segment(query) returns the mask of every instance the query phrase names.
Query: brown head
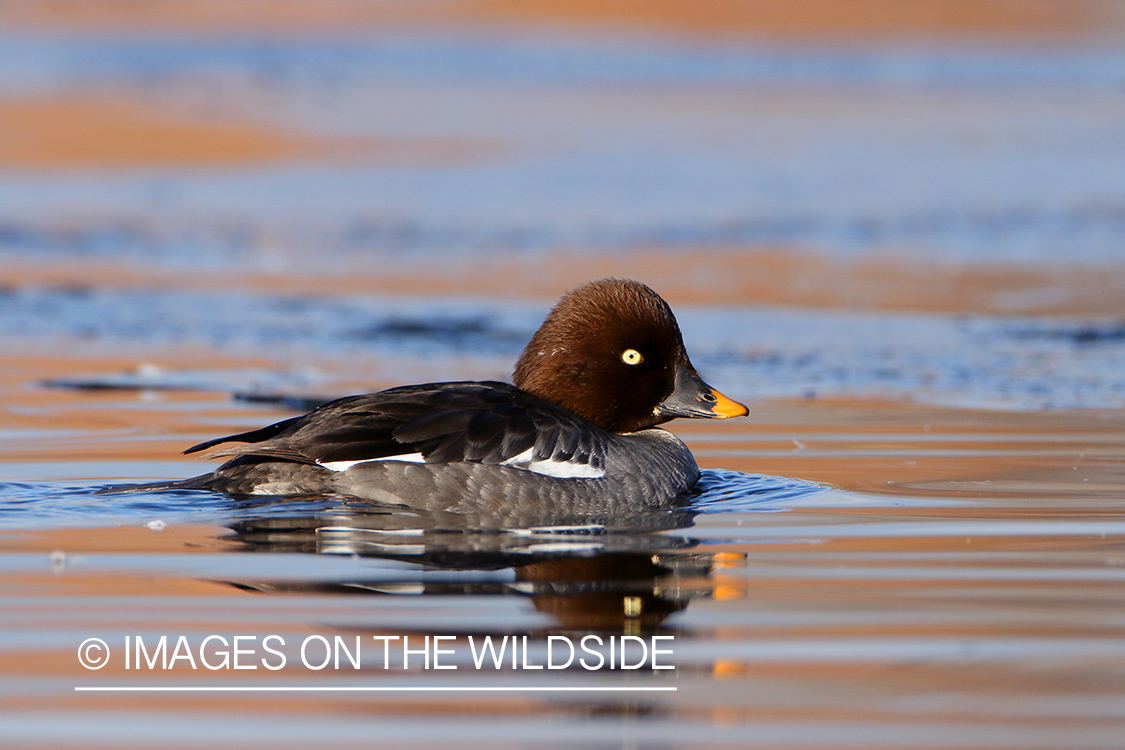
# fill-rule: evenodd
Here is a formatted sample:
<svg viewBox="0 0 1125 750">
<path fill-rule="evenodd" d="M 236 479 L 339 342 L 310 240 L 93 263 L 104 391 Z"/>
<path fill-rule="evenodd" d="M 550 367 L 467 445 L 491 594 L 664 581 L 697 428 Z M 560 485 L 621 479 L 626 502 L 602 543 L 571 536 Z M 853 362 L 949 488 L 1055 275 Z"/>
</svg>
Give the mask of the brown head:
<svg viewBox="0 0 1125 750">
<path fill-rule="evenodd" d="M 676 319 L 667 303 L 648 286 L 631 280 L 605 279 L 576 288 L 561 299 L 524 349 L 514 371 L 515 386 L 557 404 L 615 433 L 631 432 L 660 424 L 676 417 L 723 418 L 748 414 L 746 407 L 723 396 L 702 381 L 689 360 Z"/>
</svg>

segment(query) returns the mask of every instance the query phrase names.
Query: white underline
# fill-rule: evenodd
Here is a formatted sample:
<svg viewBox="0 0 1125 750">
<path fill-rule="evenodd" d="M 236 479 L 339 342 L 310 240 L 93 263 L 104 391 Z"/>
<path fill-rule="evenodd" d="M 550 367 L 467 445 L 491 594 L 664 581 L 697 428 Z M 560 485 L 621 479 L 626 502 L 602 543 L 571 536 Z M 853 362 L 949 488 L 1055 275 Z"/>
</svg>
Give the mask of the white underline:
<svg viewBox="0 0 1125 750">
<path fill-rule="evenodd" d="M 432 687 L 410 686 L 313 686 L 309 687 L 289 686 L 76 686 L 74 690 L 80 692 L 365 692 L 573 692 L 677 692 L 676 686 L 664 687 L 639 686 L 635 687 L 586 686 L 574 687 L 534 686 L 524 687 L 510 686 L 486 687 L 454 687 L 444 686 Z"/>
</svg>

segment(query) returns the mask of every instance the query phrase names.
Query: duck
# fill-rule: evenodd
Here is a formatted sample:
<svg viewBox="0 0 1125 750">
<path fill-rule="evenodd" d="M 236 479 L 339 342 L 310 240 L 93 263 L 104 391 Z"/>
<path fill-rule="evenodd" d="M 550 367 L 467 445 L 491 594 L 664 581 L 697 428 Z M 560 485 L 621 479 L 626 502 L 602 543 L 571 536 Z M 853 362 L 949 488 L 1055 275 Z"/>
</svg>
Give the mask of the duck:
<svg viewBox="0 0 1125 750">
<path fill-rule="evenodd" d="M 609 278 L 584 284 L 564 295 L 529 341 L 516 362 L 512 382 L 464 381 L 410 385 L 329 401 L 307 413 L 254 430 L 208 440 L 183 452 L 228 460 L 209 474 L 172 482 L 131 486 L 135 489 L 205 490 L 238 497 L 332 495 L 421 510 L 567 518 L 635 512 L 666 508 L 689 493 L 701 474 L 688 445 L 660 426 L 676 418 L 723 419 L 748 415 L 749 409 L 708 385 L 691 364 L 677 320 L 667 302 L 646 284 L 627 279 Z"/>
</svg>

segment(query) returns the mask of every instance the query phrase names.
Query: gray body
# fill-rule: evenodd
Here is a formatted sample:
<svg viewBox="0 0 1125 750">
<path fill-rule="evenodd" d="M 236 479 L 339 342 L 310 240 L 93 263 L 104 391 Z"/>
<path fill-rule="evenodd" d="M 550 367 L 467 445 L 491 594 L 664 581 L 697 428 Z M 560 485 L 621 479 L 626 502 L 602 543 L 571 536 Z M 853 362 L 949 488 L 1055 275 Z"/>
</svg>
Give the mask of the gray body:
<svg viewBox="0 0 1125 750">
<path fill-rule="evenodd" d="M 428 511 L 447 511 L 504 516 L 539 516 L 574 517 L 624 514 L 671 507 L 689 491 L 699 478 L 698 466 L 684 442 L 663 429 L 654 428 L 630 434 L 612 435 L 604 453 L 605 475 L 591 478 L 554 477 L 511 466 L 464 461 L 432 464 L 390 460 L 376 460 L 360 463 L 340 472 L 314 465 L 282 461 L 248 461 L 241 456 L 210 474 L 167 485 L 182 489 L 205 489 L 235 495 L 341 495 Z"/>
</svg>

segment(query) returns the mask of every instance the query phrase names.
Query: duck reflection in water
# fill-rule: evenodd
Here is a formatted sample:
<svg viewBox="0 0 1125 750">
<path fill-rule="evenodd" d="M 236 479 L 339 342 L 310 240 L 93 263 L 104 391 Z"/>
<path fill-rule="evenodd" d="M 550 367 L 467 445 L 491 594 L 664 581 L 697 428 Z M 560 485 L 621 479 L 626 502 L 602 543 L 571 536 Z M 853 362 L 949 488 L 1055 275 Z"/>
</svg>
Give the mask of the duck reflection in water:
<svg viewBox="0 0 1125 750">
<path fill-rule="evenodd" d="M 353 508 L 346 506 L 309 516 L 265 514 L 233 523 L 234 539 L 254 552 L 329 554 L 355 556 L 390 563 L 370 567 L 371 576 L 330 582 L 282 579 L 228 581 L 232 585 L 253 591 L 383 595 L 486 596 L 506 595 L 525 598 L 555 623 L 546 632 L 571 631 L 638 634 L 657 630 L 668 616 L 685 608 L 691 597 L 710 594 L 713 555 L 687 551 L 697 543 L 688 537 L 659 533 L 689 526 L 695 513 L 686 508 L 566 526 L 482 527 L 479 519 L 451 513 L 431 514 L 400 509 Z M 458 635 L 471 635 L 458 626 Z"/>
</svg>

